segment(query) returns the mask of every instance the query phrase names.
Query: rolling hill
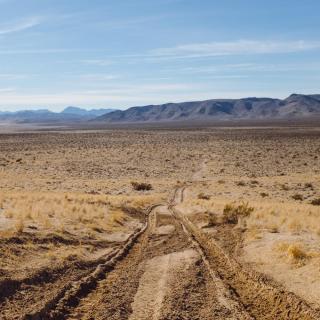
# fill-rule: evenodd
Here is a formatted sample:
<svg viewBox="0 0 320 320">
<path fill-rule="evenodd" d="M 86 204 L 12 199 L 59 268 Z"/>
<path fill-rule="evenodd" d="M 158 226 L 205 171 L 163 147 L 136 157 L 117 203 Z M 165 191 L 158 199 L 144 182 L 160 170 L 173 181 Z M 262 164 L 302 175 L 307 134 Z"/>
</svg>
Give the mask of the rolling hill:
<svg viewBox="0 0 320 320">
<path fill-rule="evenodd" d="M 108 113 L 91 120 L 97 122 L 119 123 L 146 122 L 154 122 L 206 120 L 230 120 L 253 119 L 277 119 L 306 118 L 320 116 L 320 95 L 309 95 L 293 94 L 284 100 L 269 98 L 255 98 L 255 97 L 239 99 L 216 99 L 201 101 L 177 103 L 170 103 L 159 105 L 150 105 L 139 107 L 133 107 L 123 111 L 119 110 Z"/>
</svg>

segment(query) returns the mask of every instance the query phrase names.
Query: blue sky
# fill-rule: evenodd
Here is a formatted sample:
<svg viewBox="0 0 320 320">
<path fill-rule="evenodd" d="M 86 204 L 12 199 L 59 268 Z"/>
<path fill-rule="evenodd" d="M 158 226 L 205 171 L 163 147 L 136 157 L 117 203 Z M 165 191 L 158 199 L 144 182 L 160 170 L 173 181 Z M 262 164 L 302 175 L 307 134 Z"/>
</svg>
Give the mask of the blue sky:
<svg viewBox="0 0 320 320">
<path fill-rule="evenodd" d="M 154 104 L 175 101 L 202 100 L 212 98 L 259 96 L 285 97 L 294 92 L 303 93 L 320 93 L 320 0 L 157 0 L 0 0 L 0 110 L 12 110 L 44 107 L 58 111 L 71 104 L 84 107 L 111 107 L 124 108 L 136 105 Z"/>
</svg>

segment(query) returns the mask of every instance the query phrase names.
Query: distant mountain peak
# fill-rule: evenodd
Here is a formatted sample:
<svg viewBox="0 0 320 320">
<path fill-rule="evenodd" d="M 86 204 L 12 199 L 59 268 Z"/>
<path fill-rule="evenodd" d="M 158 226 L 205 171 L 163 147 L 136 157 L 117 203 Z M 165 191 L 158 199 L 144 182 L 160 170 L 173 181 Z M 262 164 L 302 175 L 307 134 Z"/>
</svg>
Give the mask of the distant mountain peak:
<svg viewBox="0 0 320 320">
<path fill-rule="evenodd" d="M 71 106 L 69 106 L 65 108 L 61 113 L 70 113 L 74 114 L 81 113 L 87 113 L 87 110 L 77 107 Z"/>
</svg>

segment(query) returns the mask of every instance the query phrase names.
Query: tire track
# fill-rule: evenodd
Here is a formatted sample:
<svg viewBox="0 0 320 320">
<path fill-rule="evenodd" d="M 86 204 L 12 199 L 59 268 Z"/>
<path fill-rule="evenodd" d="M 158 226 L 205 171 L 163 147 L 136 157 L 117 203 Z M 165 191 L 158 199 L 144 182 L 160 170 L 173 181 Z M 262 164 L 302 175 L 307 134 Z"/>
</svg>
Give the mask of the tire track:
<svg viewBox="0 0 320 320">
<path fill-rule="evenodd" d="M 93 319 L 102 320 L 147 319 L 162 320 L 185 319 L 201 319 L 205 320 L 218 319 L 239 319 L 230 315 L 227 309 L 219 303 L 214 290 L 211 279 L 201 258 L 194 249 L 193 245 L 183 231 L 181 225 L 171 214 L 166 205 L 162 207 L 167 213 L 164 218 L 155 210 L 150 213 L 148 227 L 132 247 L 127 256 L 116 264 L 87 296 L 78 300 L 75 305 L 68 305 L 58 317 L 56 312 L 54 319 L 81 319 L 86 320 Z M 174 225 L 174 230 L 165 234 L 157 232 L 162 225 L 162 221 L 166 225 Z M 165 230 L 173 230 L 169 228 Z"/>
<path fill-rule="evenodd" d="M 89 287 L 93 285 L 94 279 L 102 274 L 103 266 L 109 262 L 118 259 L 119 255 L 125 253 L 129 246 L 133 245 L 135 238 L 139 236 L 140 232 L 144 232 L 145 225 L 142 229 L 137 231 L 129 237 L 125 244 L 117 248 L 93 261 L 76 261 L 50 269 L 41 270 L 35 274 L 30 278 L 19 280 L 5 280 L 1 282 L 0 287 L 1 291 L 0 296 L 0 318 L 4 320 L 19 319 L 49 319 L 49 314 L 52 309 L 56 308 L 59 301 L 71 296 L 71 292 L 75 293 L 75 288 L 81 289 L 82 292 L 87 283 Z M 147 214 L 151 211 L 158 205 L 155 205 L 147 209 Z"/>
<path fill-rule="evenodd" d="M 225 252 L 216 241 L 210 239 L 185 216 L 175 209 L 175 205 L 183 201 L 184 187 L 179 187 L 174 194 L 174 198 L 170 207 L 173 212 L 182 225 L 185 231 L 191 238 L 202 254 L 213 275 L 213 279 L 219 284 L 216 288 L 219 288 L 222 295 L 222 300 L 226 298 L 228 304 L 230 301 L 230 294 L 238 298 L 239 303 L 244 307 L 247 312 L 252 318 L 268 320 L 281 319 L 286 320 L 290 319 L 295 320 L 313 320 L 320 319 L 320 314 L 309 306 L 306 302 L 292 293 L 287 291 L 278 284 L 273 281 L 254 271 L 243 266 Z M 241 317 L 238 319 L 246 319 Z"/>
</svg>

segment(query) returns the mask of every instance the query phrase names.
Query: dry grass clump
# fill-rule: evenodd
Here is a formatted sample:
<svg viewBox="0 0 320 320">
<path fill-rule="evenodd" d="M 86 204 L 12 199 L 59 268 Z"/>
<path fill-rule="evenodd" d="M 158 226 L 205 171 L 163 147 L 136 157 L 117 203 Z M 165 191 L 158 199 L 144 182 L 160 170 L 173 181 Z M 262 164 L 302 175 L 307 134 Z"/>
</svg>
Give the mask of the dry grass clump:
<svg viewBox="0 0 320 320">
<path fill-rule="evenodd" d="M 314 206 L 301 202 L 294 203 L 292 202 L 280 202 L 269 200 L 271 201 L 257 202 L 251 201 L 251 204 L 255 207 L 255 211 L 250 216 L 245 219 L 248 228 L 255 227 L 273 232 L 272 230 L 277 230 L 277 232 L 289 232 L 292 234 L 299 234 L 303 232 L 310 232 L 316 234 L 320 234 L 319 220 L 320 218 L 320 209 L 318 206 Z"/>
<path fill-rule="evenodd" d="M 11 229 L 16 234 L 33 230 L 49 232 L 64 233 L 68 232 L 77 233 L 81 231 L 89 233 L 93 231 L 99 232 L 106 231 L 111 231 L 118 228 L 121 228 L 128 219 L 138 219 L 140 216 L 129 215 L 125 208 L 135 208 L 140 215 L 141 211 L 152 204 L 160 202 L 161 195 L 152 195 L 130 196 L 120 195 L 116 196 L 108 195 L 101 195 L 70 193 L 44 192 L 7 192 L 0 194 L 0 204 L 5 223 L 1 227 L 2 231 Z"/>
<path fill-rule="evenodd" d="M 249 206 L 249 204 L 245 202 L 244 202 L 239 205 L 233 204 L 227 204 L 223 210 L 222 221 L 225 223 L 235 224 L 238 223 L 239 218 L 241 218 L 248 217 L 254 210 L 254 208 Z"/>
<path fill-rule="evenodd" d="M 18 234 L 22 233 L 25 227 L 25 223 L 24 223 L 23 219 L 18 219 L 15 224 L 14 227 L 16 233 Z"/>
<path fill-rule="evenodd" d="M 305 250 L 301 245 L 293 244 L 289 245 L 289 246 L 287 250 L 287 253 L 290 259 L 294 261 L 300 261 L 305 259 L 309 256 L 308 255 Z"/>
<path fill-rule="evenodd" d="M 152 186 L 151 184 L 142 182 L 143 183 L 137 182 L 131 182 L 131 184 L 134 190 L 139 191 L 147 191 L 152 190 Z"/>
<path fill-rule="evenodd" d="M 311 256 L 307 251 L 305 247 L 302 243 L 296 243 L 280 242 L 275 245 L 275 249 L 281 252 L 282 253 L 284 253 L 291 263 L 293 263 L 301 265 L 305 263 L 307 259 L 311 258 Z"/>
</svg>

